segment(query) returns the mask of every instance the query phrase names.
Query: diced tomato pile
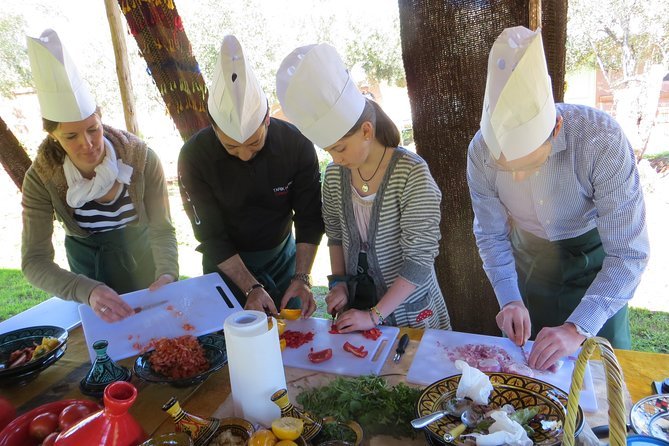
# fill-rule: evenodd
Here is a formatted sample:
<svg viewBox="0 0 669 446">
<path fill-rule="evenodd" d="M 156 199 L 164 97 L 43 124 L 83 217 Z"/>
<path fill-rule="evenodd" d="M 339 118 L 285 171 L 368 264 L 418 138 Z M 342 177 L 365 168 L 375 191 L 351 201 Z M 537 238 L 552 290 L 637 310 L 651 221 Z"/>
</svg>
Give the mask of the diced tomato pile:
<svg viewBox="0 0 669 446">
<path fill-rule="evenodd" d="M 186 335 L 172 339 L 163 338 L 152 342 L 156 349 L 149 358 L 152 370 L 173 379 L 179 379 L 194 376 L 208 369 L 210 365 L 205 355 L 203 348 L 195 337 L 190 335 Z"/>
<path fill-rule="evenodd" d="M 314 332 L 303 332 L 290 330 L 286 330 L 280 337 L 280 339 L 285 339 L 286 343 L 286 347 L 291 348 L 298 348 L 303 345 L 310 342 L 314 339 Z"/>
<path fill-rule="evenodd" d="M 364 344 L 358 347 L 357 347 L 347 341 L 347 342 L 344 343 L 343 348 L 345 351 L 349 352 L 358 357 L 363 358 L 367 356 L 369 351 L 365 350 Z"/>
<path fill-rule="evenodd" d="M 313 363 L 320 363 L 328 360 L 332 358 L 332 349 L 328 348 L 320 351 L 315 351 L 311 348 L 307 358 Z"/>
</svg>

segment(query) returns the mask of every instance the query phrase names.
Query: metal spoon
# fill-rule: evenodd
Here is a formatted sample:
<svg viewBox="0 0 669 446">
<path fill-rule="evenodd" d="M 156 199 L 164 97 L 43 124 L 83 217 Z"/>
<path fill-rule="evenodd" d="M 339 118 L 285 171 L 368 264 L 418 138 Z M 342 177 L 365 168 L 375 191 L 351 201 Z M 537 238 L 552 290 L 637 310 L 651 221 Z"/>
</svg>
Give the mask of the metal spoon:
<svg viewBox="0 0 669 446">
<path fill-rule="evenodd" d="M 456 417 L 460 416 L 473 404 L 472 400 L 465 398 L 453 398 L 444 404 L 444 410 L 438 411 L 428 415 L 412 420 L 411 425 L 415 428 L 422 428 L 442 418 L 447 415 L 451 415 Z"/>
<path fill-rule="evenodd" d="M 452 443 L 468 428 L 472 428 L 476 426 L 482 418 L 482 414 L 473 408 L 469 408 L 462 413 L 461 418 L 462 423 L 443 435 L 443 440 L 448 443 Z"/>
</svg>

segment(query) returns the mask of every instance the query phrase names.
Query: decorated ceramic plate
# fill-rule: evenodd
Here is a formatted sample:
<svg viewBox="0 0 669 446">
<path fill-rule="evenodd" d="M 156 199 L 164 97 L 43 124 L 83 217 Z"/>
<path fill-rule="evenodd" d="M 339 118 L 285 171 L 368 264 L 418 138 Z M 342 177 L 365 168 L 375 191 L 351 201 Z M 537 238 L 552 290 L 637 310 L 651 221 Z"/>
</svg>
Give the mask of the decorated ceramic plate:
<svg viewBox="0 0 669 446">
<path fill-rule="evenodd" d="M 639 434 L 651 436 L 665 440 L 669 440 L 669 394 L 661 394 L 647 397 L 637 402 L 633 407 L 630 414 L 630 418 L 632 426 L 635 432 Z"/>
<path fill-rule="evenodd" d="M 12 331 L 0 335 L 0 386 L 22 385 L 37 377 L 40 373 L 61 358 L 65 353 L 67 346 L 68 332 L 64 328 L 53 326 L 33 326 Z M 8 366 L 12 352 L 41 344 L 43 338 L 51 338 L 55 339 L 53 347 L 40 357 L 28 361 L 21 365 L 12 368 Z"/>
<path fill-rule="evenodd" d="M 529 424 L 537 432 L 532 438 L 535 445 L 544 446 L 555 446 L 561 444 L 565 419 L 568 394 L 548 383 L 536 379 L 514 374 L 500 373 L 486 373 L 490 378 L 493 387 L 493 391 L 490 397 L 490 404 L 501 407 L 505 404 L 510 404 L 517 409 L 535 406 L 539 407 L 539 414 L 547 421 L 556 421 L 561 427 L 556 430 L 547 431 L 542 430 L 540 422 Z M 444 403 L 454 398 L 461 376 L 460 374 L 437 381 L 425 388 L 418 400 L 416 411 L 417 417 L 421 417 L 443 409 Z M 432 443 L 443 444 L 443 435 L 460 424 L 460 418 L 447 416 L 428 425 L 425 429 Z M 579 405 L 577 416 L 575 434 L 578 435 L 583 425 L 584 419 L 582 410 Z M 464 444 L 464 441 L 456 440 L 455 444 Z"/>
<path fill-rule="evenodd" d="M 153 371 L 149 360 L 153 352 L 151 351 L 139 356 L 136 360 L 133 368 L 136 375 L 140 378 L 149 382 L 170 384 L 176 387 L 185 387 L 197 384 L 203 381 L 212 373 L 223 367 L 227 362 L 227 354 L 224 335 L 210 334 L 198 337 L 199 342 L 203 348 L 205 356 L 209 362 L 210 366 L 208 369 L 196 375 L 185 378 L 173 379 Z"/>
</svg>

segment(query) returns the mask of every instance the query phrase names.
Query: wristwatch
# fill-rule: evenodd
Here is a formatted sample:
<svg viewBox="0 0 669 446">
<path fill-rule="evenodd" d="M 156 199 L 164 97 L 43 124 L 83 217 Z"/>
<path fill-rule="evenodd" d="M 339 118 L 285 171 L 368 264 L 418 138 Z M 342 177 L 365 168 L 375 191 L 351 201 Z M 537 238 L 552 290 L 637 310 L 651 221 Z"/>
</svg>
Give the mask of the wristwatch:
<svg viewBox="0 0 669 446">
<path fill-rule="evenodd" d="M 312 287 L 311 278 L 310 274 L 306 273 L 295 273 L 291 279 L 291 281 L 294 280 L 298 280 L 303 282 L 307 285 L 308 289 Z"/>
</svg>

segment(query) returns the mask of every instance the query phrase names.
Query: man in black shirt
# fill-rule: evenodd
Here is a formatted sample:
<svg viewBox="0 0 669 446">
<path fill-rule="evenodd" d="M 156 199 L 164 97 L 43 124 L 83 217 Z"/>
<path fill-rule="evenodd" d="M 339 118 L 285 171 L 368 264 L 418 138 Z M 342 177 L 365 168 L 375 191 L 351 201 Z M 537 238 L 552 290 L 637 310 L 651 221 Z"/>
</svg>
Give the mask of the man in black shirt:
<svg viewBox="0 0 669 446">
<path fill-rule="evenodd" d="M 298 297 L 304 318 L 316 310 L 309 275 L 324 230 L 321 212 L 320 175 L 317 157 L 312 143 L 289 123 L 270 117 L 266 98 L 252 72 L 246 65 L 241 47 L 234 36 L 226 36 L 221 47 L 213 83 L 209 91 L 209 111 L 212 125 L 198 132 L 181 149 L 178 167 L 181 194 L 203 257 L 203 273 L 219 272 L 245 309 L 276 312 L 288 305 L 292 297 Z M 295 225 L 295 239 L 292 235 L 293 221 Z M 297 301 L 292 301 L 290 306 L 296 306 Z"/>
</svg>

